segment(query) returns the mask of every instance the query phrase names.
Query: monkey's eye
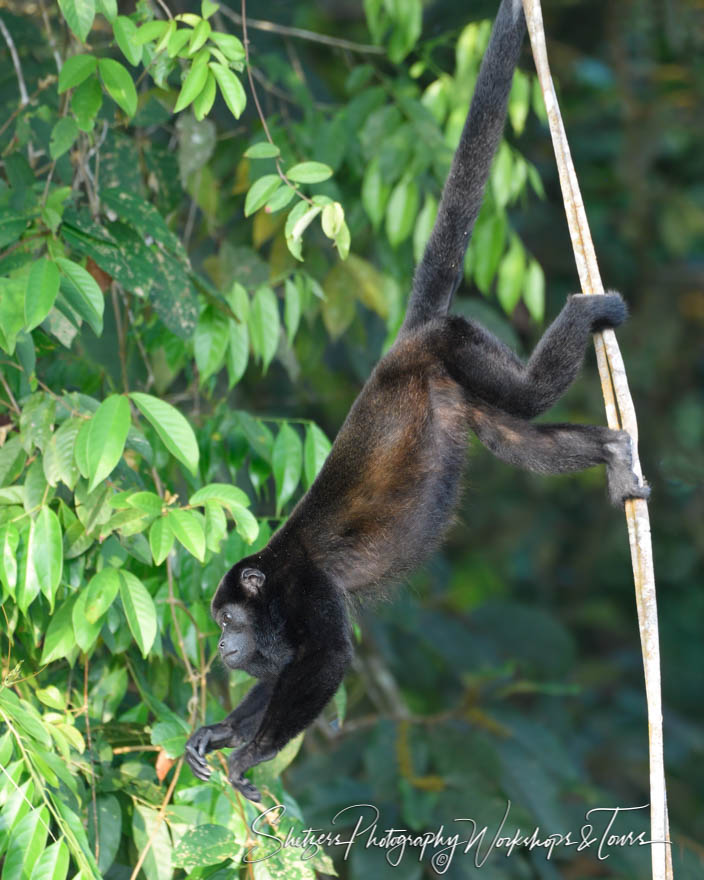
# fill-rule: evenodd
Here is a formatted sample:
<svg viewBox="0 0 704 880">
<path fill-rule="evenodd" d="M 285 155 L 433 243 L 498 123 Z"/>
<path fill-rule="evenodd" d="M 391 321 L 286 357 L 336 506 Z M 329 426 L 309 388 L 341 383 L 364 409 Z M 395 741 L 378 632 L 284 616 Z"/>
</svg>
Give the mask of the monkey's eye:
<svg viewBox="0 0 704 880">
<path fill-rule="evenodd" d="M 225 626 L 225 625 L 229 624 L 232 620 L 232 615 L 228 612 L 226 612 L 222 614 L 221 619 L 221 625 Z"/>
</svg>

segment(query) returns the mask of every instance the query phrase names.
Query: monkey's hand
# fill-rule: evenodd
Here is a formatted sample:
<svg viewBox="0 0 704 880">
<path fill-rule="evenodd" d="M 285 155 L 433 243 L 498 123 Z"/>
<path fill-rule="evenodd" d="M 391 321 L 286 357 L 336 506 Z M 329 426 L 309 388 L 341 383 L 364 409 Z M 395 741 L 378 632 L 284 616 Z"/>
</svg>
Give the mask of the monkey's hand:
<svg viewBox="0 0 704 880">
<path fill-rule="evenodd" d="M 195 776 L 204 781 L 208 779 L 212 772 L 205 759 L 205 753 L 231 745 L 238 744 L 232 742 L 234 734 L 232 727 L 226 722 L 200 727 L 188 740 L 185 747 L 185 758 Z"/>
</svg>

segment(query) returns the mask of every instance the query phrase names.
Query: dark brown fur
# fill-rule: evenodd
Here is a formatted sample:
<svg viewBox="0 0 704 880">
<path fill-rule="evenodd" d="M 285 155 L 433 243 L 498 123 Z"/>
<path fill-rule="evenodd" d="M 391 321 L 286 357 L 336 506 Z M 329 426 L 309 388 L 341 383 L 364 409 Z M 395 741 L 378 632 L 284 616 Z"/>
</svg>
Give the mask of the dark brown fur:
<svg viewBox="0 0 704 880">
<path fill-rule="evenodd" d="M 257 800 L 260 794 L 242 773 L 276 753 L 287 741 L 313 721 L 337 689 L 352 656 L 345 602 L 351 594 L 371 593 L 419 565 L 440 542 L 457 502 L 470 428 L 495 455 L 518 466 L 542 473 L 572 471 L 605 462 L 611 499 L 618 504 L 628 497 L 647 497 L 647 487 L 639 485 L 631 469 L 629 436 L 600 426 L 534 424 L 530 420 L 552 406 L 575 378 L 592 331 L 621 324 L 627 313 L 619 294 L 570 298 L 526 363 L 480 325 L 448 314 L 494 152 L 501 135 L 510 85 L 525 29 L 520 0 L 503 0 L 482 67 L 468 118 L 442 198 L 434 231 L 415 277 L 406 317 L 396 343 L 379 363 L 353 405 L 315 482 L 265 548 L 236 564 L 224 577 L 212 601 L 212 612 L 222 627 L 220 649 L 230 666 L 245 669 L 261 679 L 239 707 L 222 722 L 199 729 L 188 742 L 185 756 L 199 779 L 210 775 L 205 756 L 212 748 L 239 746 L 229 757 L 229 780 L 244 795 Z"/>
</svg>

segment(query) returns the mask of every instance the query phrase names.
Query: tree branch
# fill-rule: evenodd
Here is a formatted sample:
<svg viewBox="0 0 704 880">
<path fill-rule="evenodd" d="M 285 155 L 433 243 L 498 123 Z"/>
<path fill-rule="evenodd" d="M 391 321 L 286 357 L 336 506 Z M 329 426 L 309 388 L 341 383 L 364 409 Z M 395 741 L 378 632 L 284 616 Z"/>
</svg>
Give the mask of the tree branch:
<svg viewBox="0 0 704 880">
<path fill-rule="evenodd" d="M 644 499 L 628 499 L 625 506 L 636 594 L 636 600 L 644 667 L 649 729 L 652 880 L 673 880 L 664 766 L 660 662 L 657 609 L 648 506 Z M 586 294 L 603 294 L 604 290 L 597 263 L 594 247 L 549 68 L 540 4 L 540 0 L 522 0 L 536 66 L 546 108 L 570 233 L 582 290 Z M 594 336 L 598 366 L 609 426 L 614 429 L 624 428 L 631 435 L 634 471 L 641 482 L 643 478 L 637 450 L 638 431 L 635 410 L 628 386 L 625 368 L 614 331 L 608 329 Z"/>
</svg>

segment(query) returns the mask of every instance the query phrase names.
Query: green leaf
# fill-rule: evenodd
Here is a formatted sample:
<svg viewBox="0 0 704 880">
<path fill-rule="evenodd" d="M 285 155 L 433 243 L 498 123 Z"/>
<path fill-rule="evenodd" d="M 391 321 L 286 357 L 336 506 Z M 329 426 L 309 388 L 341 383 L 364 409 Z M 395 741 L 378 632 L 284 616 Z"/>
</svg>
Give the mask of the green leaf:
<svg viewBox="0 0 704 880">
<path fill-rule="evenodd" d="M 74 459 L 80 473 L 83 477 L 87 479 L 89 475 L 88 460 L 87 449 L 88 451 L 88 441 L 90 434 L 90 419 L 82 423 L 76 437 L 74 452 Z"/>
<path fill-rule="evenodd" d="M 87 446 L 87 462 L 90 480 L 88 491 L 90 492 L 110 474 L 122 457 L 130 425 L 130 408 L 127 398 L 121 395 L 110 395 L 100 405 L 92 417 Z"/>
<path fill-rule="evenodd" d="M 416 181 L 409 177 L 404 177 L 394 188 L 391 194 L 386 211 L 386 230 L 388 239 L 392 247 L 396 247 L 404 241 L 410 234 L 413 228 L 418 207 L 419 196 Z"/>
<path fill-rule="evenodd" d="M 292 199 L 296 196 L 296 190 L 289 186 L 282 186 L 266 201 L 266 206 L 270 214 L 273 214 L 287 206 Z"/>
<path fill-rule="evenodd" d="M 188 829 L 181 837 L 173 853 L 173 862 L 175 866 L 184 868 L 190 873 L 193 868 L 217 864 L 226 860 L 238 858 L 240 845 L 229 829 L 223 826 L 212 824 L 201 824 L 196 828 Z"/>
<path fill-rule="evenodd" d="M 139 409 L 152 425 L 167 449 L 195 475 L 197 471 L 199 459 L 199 452 L 197 442 L 193 430 L 183 415 L 171 405 L 153 396 L 140 392 L 133 392 L 129 395 Z"/>
<path fill-rule="evenodd" d="M 203 505 L 208 501 L 217 501 L 224 506 L 232 509 L 233 506 L 242 506 L 249 507 L 250 501 L 246 493 L 237 487 L 229 484 L 221 483 L 211 483 L 197 490 L 189 499 L 189 504 L 193 506 Z"/>
<path fill-rule="evenodd" d="M 247 508 L 237 505 L 231 505 L 230 509 L 235 521 L 237 533 L 244 539 L 247 544 L 252 544 L 259 534 L 259 525 L 256 519 L 253 515 Z"/>
<path fill-rule="evenodd" d="M 50 155 L 53 160 L 57 159 L 71 148 L 79 133 L 79 130 L 75 120 L 71 117 L 65 117 L 58 120 L 52 129 L 50 143 Z"/>
<path fill-rule="evenodd" d="M 79 470 L 74 461 L 74 455 L 76 443 L 79 432 L 83 425 L 83 420 L 76 418 L 69 418 L 52 435 L 50 440 L 44 450 L 43 463 L 44 474 L 49 485 L 55 487 L 60 480 L 70 489 L 74 488 L 79 477 Z"/>
<path fill-rule="evenodd" d="M 488 295 L 493 280 L 496 274 L 504 249 L 507 227 L 506 216 L 502 213 L 488 216 L 480 213 L 473 235 L 471 246 L 471 250 L 473 257 L 473 277 L 482 294 Z"/>
<path fill-rule="evenodd" d="M 193 32 L 191 28 L 182 28 L 176 30 L 170 35 L 167 46 L 167 54 L 172 58 L 180 53 L 188 42 Z"/>
<path fill-rule="evenodd" d="M 285 296 L 284 319 L 287 335 L 290 344 L 292 344 L 299 325 L 302 311 L 300 290 L 293 280 L 287 279 L 285 283 Z"/>
<path fill-rule="evenodd" d="M 131 75 L 123 65 L 113 59 L 103 58 L 99 62 L 99 73 L 108 92 L 121 109 L 131 118 L 136 113 L 138 98 L 135 86 Z"/>
<path fill-rule="evenodd" d="M 310 423 L 307 428 L 303 455 L 304 471 L 306 486 L 310 487 L 320 470 L 329 453 L 332 445 L 322 430 L 315 423 Z"/>
<path fill-rule="evenodd" d="M 97 0 L 97 11 L 102 13 L 111 24 L 113 23 L 118 14 L 117 0 Z"/>
<path fill-rule="evenodd" d="M 211 32 L 211 25 L 205 20 L 201 20 L 193 30 L 189 45 L 188 55 L 194 55 L 202 47 L 208 38 Z"/>
<path fill-rule="evenodd" d="M 282 184 L 282 181 L 278 174 L 271 174 L 263 176 L 255 181 L 250 188 L 245 199 L 244 213 L 247 218 L 264 205 Z"/>
<path fill-rule="evenodd" d="M 537 261 L 531 259 L 528 266 L 525 276 L 523 292 L 523 300 L 530 314 L 537 322 L 541 322 L 544 317 L 545 305 L 545 280 L 543 270 Z"/>
<path fill-rule="evenodd" d="M 221 540 L 226 536 L 227 526 L 225 514 L 219 503 L 215 501 L 205 501 L 205 524 L 206 546 L 215 553 L 219 552 Z"/>
<path fill-rule="evenodd" d="M 131 838 L 139 852 L 145 851 L 147 855 L 144 861 L 143 872 L 147 880 L 172 880 L 174 872 L 172 865 L 172 845 L 167 823 L 160 820 L 158 810 L 136 803 L 132 816 L 132 833 Z M 151 847 L 147 849 L 148 841 L 151 841 Z"/>
<path fill-rule="evenodd" d="M 114 862 L 119 846 L 122 834 L 122 811 L 118 800 L 112 793 L 97 798 L 99 853 L 98 865 L 101 876 L 105 874 Z M 88 823 L 88 828 L 91 833 L 90 840 L 91 848 L 94 848 L 94 830 L 93 823 Z"/>
<path fill-rule="evenodd" d="M 225 55 L 228 61 L 233 62 L 241 62 L 245 60 L 245 53 L 243 44 L 236 36 L 219 32 L 212 32 L 210 36 L 211 42 L 215 43 L 220 51 Z"/>
<path fill-rule="evenodd" d="M 298 434 L 288 423 L 283 423 L 275 441 L 272 454 L 272 463 L 276 487 L 276 515 L 278 516 L 284 504 L 291 498 L 297 487 L 300 480 L 303 460 L 303 451 L 301 441 Z"/>
<path fill-rule="evenodd" d="M 510 147 L 503 141 L 500 146 L 493 164 L 490 177 L 490 181 L 495 200 L 499 207 L 504 207 L 507 203 L 511 194 L 512 182 L 513 160 Z"/>
<path fill-rule="evenodd" d="M 517 135 L 521 134 L 524 128 L 526 119 L 530 108 L 531 89 L 528 75 L 519 70 L 515 70 L 513 81 L 509 97 L 508 110 L 508 114 L 512 127 Z"/>
<path fill-rule="evenodd" d="M 233 72 L 223 65 L 217 62 L 210 62 L 210 67 L 216 79 L 222 95 L 228 107 L 235 118 L 238 119 L 246 106 L 246 96 L 243 88 L 238 78 Z"/>
<path fill-rule="evenodd" d="M 24 304 L 26 329 L 31 330 L 42 322 L 52 308 L 58 292 L 60 279 L 58 268 L 50 259 L 42 258 L 33 264 L 28 277 Z"/>
<path fill-rule="evenodd" d="M 323 209 L 321 219 L 321 223 L 324 234 L 331 239 L 335 239 L 341 230 L 345 220 L 343 206 L 338 202 L 333 202 L 332 204 L 326 205 Z"/>
<path fill-rule="evenodd" d="M 204 562 L 205 552 L 205 532 L 200 518 L 191 511 L 179 509 L 169 511 L 167 518 L 170 527 L 177 540 L 194 556 L 200 561 Z"/>
<path fill-rule="evenodd" d="M 295 165 L 285 172 L 287 177 L 294 182 L 310 184 L 324 181 L 330 178 L 334 172 L 329 166 L 319 162 L 311 161 L 307 161 Z"/>
<path fill-rule="evenodd" d="M 46 840 L 49 828 L 49 814 L 46 807 L 32 809 L 14 824 L 3 862 L 3 878 L 28 878 L 33 875 L 32 870 L 46 844 Z"/>
<path fill-rule="evenodd" d="M 165 516 L 154 521 L 150 529 L 149 536 L 150 547 L 155 565 L 159 565 L 165 560 L 172 548 L 174 543 L 175 537 Z"/>
<path fill-rule="evenodd" d="M 10 596 L 14 599 L 18 573 L 17 562 L 17 549 L 19 542 L 19 533 L 15 524 L 10 522 L 0 528 L 0 581 Z"/>
<path fill-rule="evenodd" d="M 278 347 L 280 328 L 280 319 L 276 295 L 270 287 L 262 286 L 257 289 L 251 305 L 251 310 L 248 324 L 250 337 L 255 354 L 261 359 L 265 373 L 274 356 Z"/>
<path fill-rule="evenodd" d="M 151 740 L 152 744 L 161 746 L 169 757 L 176 758 L 183 754 L 185 744 L 190 732 L 184 723 L 176 719 L 169 718 L 169 719 L 154 724 L 151 731 Z"/>
<path fill-rule="evenodd" d="M 212 108 L 216 95 L 216 82 L 211 72 L 209 70 L 207 80 L 203 89 L 193 102 L 193 110 L 196 120 L 201 121 L 205 118 Z"/>
<path fill-rule="evenodd" d="M 76 599 L 75 594 L 59 604 L 56 612 L 50 619 L 45 638 L 40 663 L 42 665 L 52 662 L 57 659 L 65 658 L 73 653 L 75 644 L 72 622 L 72 610 Z"/>
<path fill-rule="evenodd" d="M 84 610 L 85 616 L 89 623 L 97 623 L 104 615 L 112 604 L 119 591 L 121 583 L 119 570 L 112 567 L 105 567 L 93 576 L 85 589 L 85 601 Z"/>
<path fill-rule="evenodd" d="M 420 262 L 433 229 L 438 209 L 438 204 L 435 198 L 429 193 L 426 197 L 424 205 L 417 218 L 415 225 L 413 236 L 413 244 L 414 258 L 416 263 Z"/>
<path fill-rule="evenodd" d="M 63 570 L 63 549 L 61 528 L 58 517 L 48 506 L 43 506 L 40 511 L 35 521 L 30 528 L 30 536 L 27 549 L 40 589 L 49 601 L 50 609 L 53 610 L 55 597 L 61 578 Z M 30 563 L 28 559 L 28 569 Z"/>
<path fill-rule="evenodd" d="M 97 76 L 92 75 L 74 90 L 71 99 L 71 108 L 76 117 L 78 126 L 82 131 L 92 131 L 95 117 L 102 105 L 103 97 L 103 92 Z"/>
<path fill-rule="evenodd" d="M 158 516 L 162 513 L 163 502 L 160 496 L 153 492 L 147 491 L 141 491 L 130 495 L 126 501 L 127 506 L 147 513 L 152 516 Z"/>
<path fill-rule="evenodd" d="M 208 308 L 203 313 L 200 318 L 194 334 L 194 353 L 201 385 L 223 366 L 229 338 L 229 330 L 227 320 L 212 309 Z"/>
<path fill-rule="evenodd" d="M 520 299 L 525 271 L 525 252 L 518 238 L 514 238 L 507 253 L 503 258 L 499 267 L 497 286 L 497 296 L 502 307 L 507 314 L 511 314 Z"/>
<path fill-rule="evenodd" d="M 280 155 L 280 151 L 277 146 L 266 141 L 262 141 L 249 147 L 244 153 L 244 157 L 252 159 L 265 159 L 277 157 Z"/>
<path fill-rule="evenodd" d="M 96 70 L 98 62 L 94 55 L 81 54 L 68 57 L 62 66 L 59 74 L 58 87 L 58 92 L 61 93 L 69 89 L 79 85 L 85 80 Z"/>
<path fill-rule="evenodd" d="M 72 617 L 72 624 L 76 642 L 83 653 L 89 653 L 94 645 L 100 633 L 102 626 L 102 622 L 89 622 L 86 612 L 87 592 L 84 590 L 79 593 L 73 608 Z"/>
<path fill-rule="evenodd" d="M 198 96 L 205 86 L 208 78 L 208 68 L 206 64 L 196 58 L 184 80 L 174 109 L 175 114 L 179 112 L 192 103 L 194 99 Z"/>
<path fill-rule="evenodd" d="M 249 334 L 247 324 L 228 319 L 228 346 L 226 354 L 226 361 L 228 373 L 228 386 L 231 390 L 242 377 L 246 369 L 249 357 Z"/>
<path fill-rule="evenodd" d="M 135 42 L 139 45 L 161 38 L 167 29 L 169 23 L 165 20 L 153 20 L 145 23 L 138 29 Z"/>
<path fill-rule="evenodd" d="M 134 574 L 122 568 L 119 573 L 121 578 L 120 589 L 120 595 L 129 627 L 143 655 L 146 659 L 156 636 L 157 626 L 157 618 L 155 606 L 151 596 L 140 580 Z"/>
<path fill-rule="evenodd" d="M 201 14 L 204 19 L 210 18 L 219 8 L 218 4 L 209 0 L 202 0 L 201 5 Z"/>
<path fill-rule="evenodd" d="M 85 42 L 87 36 L 92 26 L 96 11 L 95 6 L 95 0 L 59 0 L 59 6 L 67 23 L 74 34 L 81 42 Z"/>
<path fill-rule="evenodd" d="M 113 23 L 113 30 L 116 42 L 125 57 L 131 65 L 136 66 L 141 63 L 143 49 L 141 44 L 136 43 L 137 33 L 137 27 L 131 19 L 120 14 Z"/>
<path fill-rule="evenodd" d="M 62 291 L 68 296 L 71 304 L 89 324 L 98 337 L 102 334 L 104 304 L 104 298 L 101 290 L 94 278 L 80 264 L 58 256 L 55 261 L 60 270 L 63 277 L 68 284 L 61 283 Z"/>
<path fill-rule="evenodd" d="M 60 839 L 46 848 L 41 854 L 32 871 L 31 876 L 32 880 L 64 880 L 67 876 L 69 864 L 69 851 L 64 840 Z"/>
<path fill-rule="evenodd" d="M 309 206 L 307 202 L 301 201 L 290 213 L 287 219 L 285 227 L 285 233 L 288 249 L 297 259 L 301 260 L 302 235 L 315 218 L 322 210 L 322 206 L 317 205 Z"/>
</svg>

